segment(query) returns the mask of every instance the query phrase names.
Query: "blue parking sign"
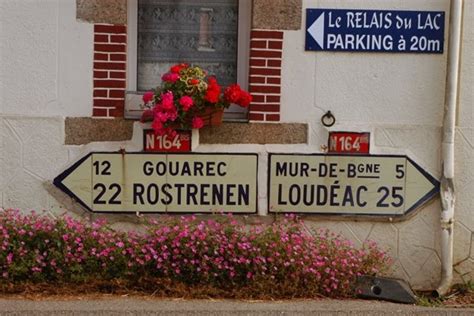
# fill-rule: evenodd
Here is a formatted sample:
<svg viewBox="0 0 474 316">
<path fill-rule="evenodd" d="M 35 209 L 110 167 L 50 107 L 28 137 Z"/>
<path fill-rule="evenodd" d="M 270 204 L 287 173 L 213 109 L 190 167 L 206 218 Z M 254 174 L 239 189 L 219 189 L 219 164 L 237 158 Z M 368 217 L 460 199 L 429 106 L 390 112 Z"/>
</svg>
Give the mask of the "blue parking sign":
<svg viewBox="0 0 474 316">
<path fill-rule="evenodd" d="M 433 53 L 442 54 L 444 46 L 445 13 L 440 11 L 401 11 L 379 10 L 354 10 L 332 9 L 306 9 L 306 31 L 305 50 L 310 51 L 373 52 L 420 53 Z"/>
</svg>

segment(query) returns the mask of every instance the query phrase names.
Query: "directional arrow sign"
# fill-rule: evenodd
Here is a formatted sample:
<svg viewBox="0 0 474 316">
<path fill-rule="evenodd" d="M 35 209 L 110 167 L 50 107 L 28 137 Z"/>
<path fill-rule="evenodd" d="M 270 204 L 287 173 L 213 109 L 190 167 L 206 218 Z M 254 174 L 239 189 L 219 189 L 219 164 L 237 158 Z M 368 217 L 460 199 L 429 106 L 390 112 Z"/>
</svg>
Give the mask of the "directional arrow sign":
<svg viewBox="0 0 474 316">
<path fill-rule="evenodd" d="M 269 163 L 269 212 L 292 212 L 330 214 L 403 216 L 419 207 L 439 192 L 439 182 L 409 158 L 405 156 L 394 156 L 374 155 L 356 156 L 313 154 L 270 154 Z"/>
<path fill-rule="evenodd" d="M 255 213 L 257 209 L 257 154 L 224 154 L 180 153 L 170 154 L 148 153 L 90 153 L 54 179 L 53 183 L 92 212 L 196 212 L 203 213 L 220 212 Z"/>
<path fill-rule="evenodd" d="M 311 25 L 307 30 L 307 31 L 319 46 L 321 50 L 324 50 L 324 40 L 325 34 L 324 30 L 325 24 L 324 22 L 325 20 L 324 18 L 325 14 L 326 13 L 322 12 Z"/>
<path fill-rule="evenodd" d="M 376 52 L 402 52 L 425 53 L 443 53 L 444 41 L 445 12 L 425 11 L 357 10 L 325 9 L 306 9 L 306 32 L 305 49 L 309 51 L 343 51 Z"/>
</svg>

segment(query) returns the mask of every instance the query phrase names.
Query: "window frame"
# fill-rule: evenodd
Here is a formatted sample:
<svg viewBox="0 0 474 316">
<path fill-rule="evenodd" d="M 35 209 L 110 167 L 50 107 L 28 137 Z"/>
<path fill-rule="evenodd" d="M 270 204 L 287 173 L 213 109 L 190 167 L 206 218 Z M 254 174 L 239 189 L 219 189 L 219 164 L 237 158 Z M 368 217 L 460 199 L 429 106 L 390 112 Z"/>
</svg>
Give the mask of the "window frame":
<svg viewBox="0 0 474 316">
<path fill-rule="evenodd" d="M 140 118 L 141 112 L 139 106 L 141 103 L 141 97 L 144 91 L 137 91 L 137 61 L 138 54 L 137 50 L 138 30 L 138 0 L 127 0 L 127 34 L 126 83 L 125 106 L 125 110 L 124 114 L 125 118 L 134 119 Z M 238 7 L 239 13 L 237 41 L 238 42 L 237 55 L 237 83 L 245 89 L 248 89 L 249 83 L 250 33 L 251 32 L 252 0 L 238 0 Z M 231 115 L 224 116 L 224 120 L 229 121 L 248 121 L 247 116 L 247 109 L 242 109 L 242 111 L 236 115 L 238 117 L 231 117 Z"/>
</svg>

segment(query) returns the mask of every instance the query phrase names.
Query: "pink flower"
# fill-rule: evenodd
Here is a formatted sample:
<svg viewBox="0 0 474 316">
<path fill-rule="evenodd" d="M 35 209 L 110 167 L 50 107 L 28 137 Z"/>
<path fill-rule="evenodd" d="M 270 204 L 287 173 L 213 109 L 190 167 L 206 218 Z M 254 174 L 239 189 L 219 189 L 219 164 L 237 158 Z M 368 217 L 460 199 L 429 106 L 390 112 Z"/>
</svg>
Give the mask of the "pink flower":
<svg viewBox="0 0 474 316">
<path fill-rule="evenodd" d="M 204 121 L 199 117 L 197 116 L 193 118 L 192 123 L 192 128 L 199 129 L 203 127 L 204 125 Z"/>
<path fill-rule="evenodd" d="M 151 128 L 152 126 L 152 129 L 156 132 L 154 133 L 160 134 L 160 132 L 163 128 L 163 126 L 162 122 L 155 117 L 154 121 L 153 122 Z"/>
<path fill-rule="evenodd" d="M 174 106 L 173 98 L 173 94 L 170 90 L 169 92 L 163 93 L 161 96 L 161 105 L 163 109 L 167 111 L 172 110 L 173 110 Z"/>
<path fill-rule="evenodd" d="M 165 122 L 167 121 L 169 117 L 166 112 L 156 112 L 155 115 L 155 119 L 159 121 L 164 123 Z"/>
<path fill-rule="evenodd" d="M 167 113 L 169 122 L 170 121 L 175 121 L 177 119 L 178 115 L 176 107 L 173 104 L 173 109 L 168 112 Z"/>
<path fill-rule="evenodd" d="M 9 253 L 7 256 L 7 263 L 10 264 L 12 263 L 13 259 L 13 253 Z"/>
<path fill-rule="evenodd" d="M 143 96 L 142 99 L 144 103 L 148 103 L 153 99 L 154 93 L 151 91 L 146 92 Z"/>
<path fill-rule="evenodd" d="M 164 81 L 173 83 L 180 79 L 180 77 L 177 73 L 167 72 L 169 73 L 165 73 L 162 77 L 163 82 Z"/>
<path fill-rule="evenodd" d="M 193 106 L 194 102 L 192 98 L 188 96 L 184 96 L 180 98 L 179 103 L 183 106 L 183 110 L 186 112 Z"/>
</svg>

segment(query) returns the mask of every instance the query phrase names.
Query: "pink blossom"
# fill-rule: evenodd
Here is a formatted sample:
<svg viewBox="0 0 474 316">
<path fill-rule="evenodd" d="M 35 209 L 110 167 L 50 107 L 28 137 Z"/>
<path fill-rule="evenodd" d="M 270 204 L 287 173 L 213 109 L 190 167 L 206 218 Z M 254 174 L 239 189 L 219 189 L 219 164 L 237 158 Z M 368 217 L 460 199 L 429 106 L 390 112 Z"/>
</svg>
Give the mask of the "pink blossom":
<svg viewBox="0 0 474 316">
<path fill-rule="evenodd" d="M 155 118 L 153 121 L 151 128 L 152 126 L 152 128 L 155 132 L 156 133 L 160 135 L 160 133 L 162 136 L 162 133 L 161 133 L 163 128 L 163 124 L 160 120 Z"/>
<path fill-rule="evenodd" d="M 87 262 L 92 266 L 99 267 L 77 272 L 77 277 L 91 277 L 100 279 L 102 275 L 111 273 L 119 279 L 126 279 L 138 273 L 145 276 L 160 275 L 173 281 L 187 279 L 214 286 L 233 284 L 237 286 L 252 286 L 256 282 L 272 280 L 280 282 L 290 279 L 304 281 L 308 295 L 323 294 L 334 296 L 353 295 L 353 285 L 358 275 L 380 273 L 389 261 L 386 253 L 372 242 L 367 244 L 361 249 L 356 248 L 341 237 L 325 231 L 313 235 L 296 216 L 290 216 L 271 224 L 257 224 L 250 228 L 242 225 L 231 216 L 218 220 L 184 216 L 170 220 L 150 221 L 146 233 L 113 231 L 109 226 L 85 224 L 70 218 L 56 220 L 1 210 L 0 215 L 0 247 L 4 254 L 4 265 L 0 267 L 0 274 L 8 282 L 15 282 L 15 278 L 22 279 L 29 277 L 43 278 L 47 275 L 62 281 L 79 264 Z M 156 117 L 162 132 L 168 131 Z M 30 232 L 43 238 L 28 238 Z M 47 248 L 43 246 L 46 240 L 50 241 Z M 28 267 L 25 271 L 17 268 L 22 266 Z M 164 117 L 170 114 L 166 111 L 162 111 Z"/>
<path fill-rule="evenodd" d="M 170 91 L 167 92 L 162 94 L 161 97 L 161 104 L 160 104 L 163 109 L 163 110 L 168 111 L 172 110 L 175 108 L 174 103 L 174 97 L 172 92 Z"/>
<path fill-rule="evenodd" d="M 7 256 L 7 263 L 10 264 L 12 263 L 13 259 L 13 253 L 9 253 Z"/>
<path fill-rule="evenodd" d="M 197 116 L 193 118 L 192 123 L 192 128 L 199 129 L 203 127 L 204 125 L 204 121 L 199 117 Z"/>
<path fill-rule="evenodd" d="M 165 122 L 169 119 L 169 114 L 168 116 L 167 112 L 158 112 L 156 113 L 155 114 L 155 119 L 157 119 L 159 121 L 164 123 Z"/>
<path fill-rule="evenodd" d="M 173 104 L 173 109 L 167 112 L 168 120 L 171 121 L 175 121 L 178 116 L 177 110 L 175 106 Z M 175 132 L 174 130 L 173 132 Z"/>
<path fill-rule="evenodd" d="M 142 99 L 145 104 L 149 103 L 153 98 L 154 97 L 154 93 L 151 91 L 149 91 L 145 93 L 142 97 Z"/>
<path fill-rule="evenodd" d="M 187 112 L 194 104 L 194 102 L 192 98 L 188 96 L 184 96 L 180 98 L 179 102 L 183 107 L 183 111 Z"/>
</svg>

